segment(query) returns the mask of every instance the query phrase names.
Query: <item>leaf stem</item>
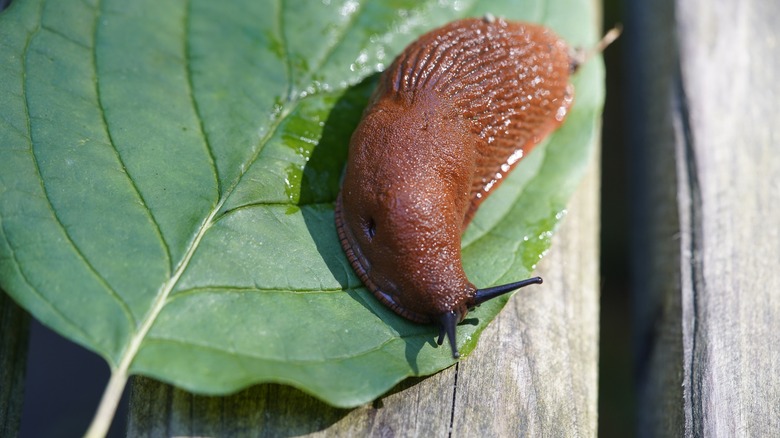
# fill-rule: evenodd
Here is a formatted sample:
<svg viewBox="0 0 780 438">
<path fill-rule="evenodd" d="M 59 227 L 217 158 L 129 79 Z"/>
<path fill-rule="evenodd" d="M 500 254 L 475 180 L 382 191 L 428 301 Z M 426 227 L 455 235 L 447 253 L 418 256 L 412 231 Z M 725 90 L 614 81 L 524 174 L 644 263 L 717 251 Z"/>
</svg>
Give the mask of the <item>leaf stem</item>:
<svg viewBox="0 0 780 438">
<path fill-rule="evenodd" d="M 120 398 L 128 379 L 130 366 L 141 347 L 142 342 L 150 330 L 163 308 L 167 299 L 188 265 L 206 232 L 211 226 L 227 196 L 218 202 L 201 225 L 198 231 L 183 257 L 170 278 L 159 290 L 149 312 L 143 320 L 137 332 L 132 336 L 126 349 L 121 355 L 121 359 L 117 367 L 113 371 L 93 421 L 85 435 L 87 437 L 104 437 L 107 433 Z"/>
<path fill-rule="evenodd" d="M 99 406 L 91 423 L 85 435 L 86 438 L 100 438 L 105 437 L 111 424 L 124 389 L 128 379 L 127 368 L 120 367 L 113 371 L 102 397 Z"/>
</svg>

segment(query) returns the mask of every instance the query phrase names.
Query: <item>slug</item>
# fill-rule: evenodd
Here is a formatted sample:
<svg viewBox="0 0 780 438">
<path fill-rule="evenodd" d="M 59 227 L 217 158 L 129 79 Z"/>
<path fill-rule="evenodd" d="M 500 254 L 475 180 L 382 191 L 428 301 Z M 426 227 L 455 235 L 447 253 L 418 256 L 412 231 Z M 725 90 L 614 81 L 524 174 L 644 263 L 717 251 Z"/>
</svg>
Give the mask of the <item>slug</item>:
<svg viewBox="0 0 780 438">
<path fill-rule="evenodd" d="M 455 326 L 478 304 L 521 287 L 542 282 L 540 277 L 480 290 L 467 279 L 461 263 L 461 236 L 483 200 L 497 187 L 520 159 L 563 122 L 573 101 L 573 88 L 568 79 L 581 61 L 567 45 L 550 30 L 541 26 L 486 17 L 459 20 L 427 33 L 408 46 L 382 75 L 351 141 L 342 187 L 335 206 L 336 229 L 346 256 L 365 286 L 384 304 L 410 321 L 438 324 L 440 331 L 437 343 L 441 345 L 446 333 L 454 358 L 458 358 Z"/>
</svg>

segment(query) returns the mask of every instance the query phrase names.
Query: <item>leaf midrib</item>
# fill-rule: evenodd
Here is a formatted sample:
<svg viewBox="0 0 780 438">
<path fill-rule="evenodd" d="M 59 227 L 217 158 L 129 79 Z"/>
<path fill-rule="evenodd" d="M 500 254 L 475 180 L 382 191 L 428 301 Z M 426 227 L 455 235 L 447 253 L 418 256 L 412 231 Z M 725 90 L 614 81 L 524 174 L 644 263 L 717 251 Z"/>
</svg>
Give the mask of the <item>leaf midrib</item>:
<svg viewBox="0 0 780 438">
<path fill-rule="evenodd" d="M 286 106 L 280 115 L 270 127 L 260 142 L 260 146 L 246 163 L 247 165 L 241 166 L 242 171 L 227 190 L 221 195 L 219 200 L 198 228 L 196 233 L 180 261 L 169 278 L 161 287 L 155 298 L 149 311 L 143 319 L 141 325 L 131 338 L 126 349 L 122 352 L 117 370 L 120 374 L 127 374 L 131 364 L 135 358 L 143 342 L 155 321 L 168 302 L 168 298 L 186 269 L 189 265 L 203 238 L 219 216 L 223 206 L 253 164 L 257 159 L 268 142 L 273 136 L 281 124 L 300 102 L 295 101 Z M 191 70 L 188 56 L 185 63 L 188 74 Z M 208 143 L 207 136 L 201 130 L 204 140 Z M 202 120 L 199 113 L 197 114 L 202 128 Z M 188 12 L 191 2 L 188 2 Z"/>
</svg>

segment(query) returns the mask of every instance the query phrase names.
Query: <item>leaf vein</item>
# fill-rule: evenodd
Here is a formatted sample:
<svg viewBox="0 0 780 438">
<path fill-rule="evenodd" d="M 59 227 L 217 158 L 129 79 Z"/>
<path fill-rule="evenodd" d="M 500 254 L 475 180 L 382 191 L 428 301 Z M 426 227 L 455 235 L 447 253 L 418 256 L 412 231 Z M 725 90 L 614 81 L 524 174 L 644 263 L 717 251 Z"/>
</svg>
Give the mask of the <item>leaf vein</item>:
<svg viewBox="0 0 780 438">
<path fill-rule="evenodd" d="M 174 339 L 161 336 L 150 337 L 145 340 L 149 342 L 176 344 L 192 348 L 198 348 L 231 355 L 242 356 L 251 359 L 272 362 L 279 362 L 287 364 L 300 364 L 321 363 L 327 361 L 341 361 L 354 359 L 361 356 L 366 356 L 370 354 L 381 350 L 387 345 L 399 339 L 391 336 L 375 346 L 358 352 L 333 356 L 317 359 L 295 359 L 287 357 L 281 358 L 266 357 L 241 351 L 231 350 L 223 347 L 212 345 L 208 345 L 190 340 Z M 419 337 L 422 335 L 414 335 L 409 337 Z"/>
<path fill-rule="evenodd" d="M 290 42 L 288 36 L 287 38 L 284 16 L 284 6 L 285 0 L 278 0 L 276 9 L 277 11 L 277 24 L 279 31 L 279 38 L 282 43 L 285 60 L 285 64 L 287 80 L 287 87 L 285 101 L 290 102 L 292 99 L 294 79 L 294 70 L 292 65 L 292 61 L 290 49 Z"/>
<path fill-rule="evenodd" d="M 58 30 L 48 26 L 42 25 L 40 27 L 44 30 L 60 37 L 65 40 L 74 44 L 86 50 L 91 50 L 91 48 L 87 45 Z"/>
<path fill-rule="evenodd" d="M 97 46 L 99 25 L 102 14 L 102 9 L 103 3 L 102 0 L 97 3 L 95 10 L 95 18 L 93 24 L 91 59 L 94 75 L 94 87 L 98 109 L 108 142 L 113 150 L 117 159 L 124 170 L 128 180 L 136 195 L 139 199 L 144 211 L 148 214 L 164 247 L 170 265 L 170 251 L 167 244 L 163 238 L 161 232 L 160 227 L 149 208 L 144 198 L 131 175 L 116 145 L 111 132 L 103 103 L 103 98 L 101 92 L 101 85 L 100 76 L 98 72 Z M 129 317 L 133 324 L 133 326 L 137 326 L 138 320 L 132 312 L 128 304 L 118 292 L 108 285 L 107 281 L 103 280 L 111 292 L 112 295 L 120 304 L 124 313 Z"/>
<path fill-rule="evenodd" d="M 357 290 L 361 286 L 348 287 L 312 289 L 273 288 L 271 287 L 265 288 L 256 286 L 254 287 L 245 287 L 225 285 L 214 285 L 212 286 L 205 286 L 195 287 L 174 292 L 169 297 L 167 302 L 170 303 L 178 299 L 200 294 L 205 294 L 217 291 L 225 293 L 234 293 L 238 294 L 251 293 L 268 293 L 291 294 L 301 295 L 308 294 L 329 294 L 345 292 L 352 290 Z"/>
<path fill-rule="evenodd" d="M 270 207 L 288 207 L 295 206 L 301 208 L 305 207 L 328 206 L 332 206 L 334 202 L 330 201 L 300 203 L 278 202 L 261 202 L 244 204 L 224 211 L 215 221 L 215 223 L 226 218 L 226 217 L 244 210 L 255 208 Z"/>
<path fill-rule="evenodd" d="M 4 117 L 0 117 L 0 122 L 2 122 L 4 132 L 7 128 L 9 130 L 5 132 L 11 131 L 17 133 L 21 137 L 26 139 L 28 136 L 28 132 L 25 132 L 22 128 L 18 127 Z"/>
<path fill-rule="evenodd" d="M 21 53 L 22 79 L 22 92 L 24 99 L 24 111 L 27 133 L 26 137 L 30 153 L 30 158 L 34 167 L 47 206 L 58 226 L 62 231 L 69 244 L 73 247 L 78 257 L 98 279 L 101 283 L 106 284 L 104 280 L 84 257 L 80 249 L 72 239 L 53 206 L 47 189 L 42 177 L 39 163 L 35 153 L 34 142 L 32 132 L 28 86 L 27 63 L 31 42 L 42 29 L 39 24 L 27 37 Z M 87 339 L 95 345 L 102 345 L 82 328 L 69 319 L 61 312 L 39 291 L 32 285 L 24 274 L 10 242 L 8 247 L 12 249 L 14 260 L 24 280 L 46 305 L 62 317 L 65 322 L 71 325 Z M 41 3 L 37 12 L 40 18 L 43 14 L 43 3 Z M 4 228 L 4 236 L 7 236 L 7 232 Z"/>
<path fill-rule="evenodd" d="M 178 282 L 191 261 L 194 254 L 211 225 L 221 206 L 224 201 L 224 198 L 209 214 L 198 228 L 196 234 L 169 279 L 161 286 L 139 328 L 131 338 L 121 356 L 120 362 L 114 372 L 118 376 L 126 376 L 133 361 L 136 357 L 143 343 L 147 341 L 147 337 L 154 323 L 165 306 L 174 287 Z"/>
<path fill-rule="evenodd" d="M 364 10 L 364 5 L 368 2 L 364 1 L 360 1 L 355 9 L 343 26 L 339 28 L 339 32 L 334 39 L 332 44 L 327 47 L 324 55 L 317 63 L 315 68 L 311 69 L 309 80 L 311 80 L 311 75 L 322 69 L 333 56 L 337 50 L 337 49 L 343 42 L 346 36 Z"/>
<path fill-rule="evenodd" d="M 192 1 L 190 0 L 187 5 L 184 16 L 184 33 L 183 37 L 184 45 L 184 64 L 186 72 L 187 91 L 190 102 L 198 122 L 198 128 L 206 149 L 209 156 L 211 168 L 214 175 L 217 198 L 221 192 L 221 184 L 216 163 L 216 157 L 211 143 L 209 137 L 206 132 L 200 107 L 194 94 L 195 90 L 193 78 L 190 34 L 191 33 Z"/>
<path fill-rule="evenodd" d="M 76 332 L 81 334 L 84 339 L 88 339 L 95 342 L 94 338 L 74 321 L 71 319 L 56 306 L 55 306 L 32 284 L 22 268 L 23 264 L 18 259 L 15 248 L 7 237 L 8 233 L 5 227 L 5 223 L 0 217 L 0 227 L 3 231 L 2 235 L 10 251 L 12 259 L 17 271 L 24 282 L 52 314 L 56 315 Z M 113 366 L 113 361 L 110 361 Z"/>
</svg>

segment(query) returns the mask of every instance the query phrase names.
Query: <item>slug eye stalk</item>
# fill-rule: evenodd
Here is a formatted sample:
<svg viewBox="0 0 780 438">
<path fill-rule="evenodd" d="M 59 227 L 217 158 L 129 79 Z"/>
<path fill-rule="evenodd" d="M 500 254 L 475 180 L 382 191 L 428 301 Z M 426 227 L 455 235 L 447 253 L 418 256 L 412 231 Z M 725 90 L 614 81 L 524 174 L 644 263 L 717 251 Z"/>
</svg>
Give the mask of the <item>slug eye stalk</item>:
<svg viewBox="0 0 780 438">
<path fill-rule="evenodd" d="M 479 305 L 489 300 L 518 289 L 533 284 L 540 284 L 544 282 L 541 277 L 535 277 L 512 283 L 476 290 L 474 298 L 474 306 Z M 452 357 L 457 360 L 460 356 L 457 349 L 456 334 L 456 326 L 462 317 L 453 311 L 450 311 L 443 314 L 439 317 L 440 330 L 437 344 L 442 346 L 446 334 L 452 351 Z"/>
<path fill-rule="evenodd" d="M 529 285 L 534 284 L 542 284 L 543 282 L 542 277 L 535 277 L 512 283 L 477 290 L 474 297 L 474 304 L 479 305 L 491 299 Z"/>
<path fill-rule="evenodd" d="M 455 312 L 449 311 L 440 316 L 440 330 L 439 337 L 437 341 L 437 345 L 442 345 L 445 335 L 449 340 L 452 352 L 452 357 L 457 360 L 460 356 L 457 349 L 456 338 L 456 326 L 460 318 Z"/>
</svg>

